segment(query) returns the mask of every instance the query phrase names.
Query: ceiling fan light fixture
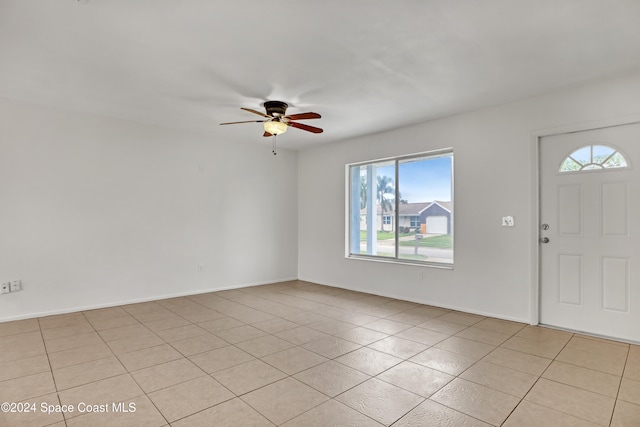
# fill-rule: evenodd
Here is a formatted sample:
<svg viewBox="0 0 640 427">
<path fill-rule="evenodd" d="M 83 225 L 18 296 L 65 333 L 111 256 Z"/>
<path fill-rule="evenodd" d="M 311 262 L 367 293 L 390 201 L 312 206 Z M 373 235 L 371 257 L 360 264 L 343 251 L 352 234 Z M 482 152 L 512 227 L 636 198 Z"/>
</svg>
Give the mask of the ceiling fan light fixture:
<svg viewBox="0 0 640 427">
<path fill-rule="evenodd" d="M 278 121 L 272 120 L 274 121 L 268 121 L 264 123 L 264 128 L 265 132 L 266 132 L 273 135 L 278 135 L 286 132 L 288 127 L 285 123 Z"/>
</svg>

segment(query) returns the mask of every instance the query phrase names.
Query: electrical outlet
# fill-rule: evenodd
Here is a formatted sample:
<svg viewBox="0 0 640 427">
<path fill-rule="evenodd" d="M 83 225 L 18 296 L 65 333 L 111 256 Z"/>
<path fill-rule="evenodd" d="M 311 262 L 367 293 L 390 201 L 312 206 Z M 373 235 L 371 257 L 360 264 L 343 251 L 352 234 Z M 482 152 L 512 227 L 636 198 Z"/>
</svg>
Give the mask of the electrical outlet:
<svg viewBox="0 0 640 427">
<path fill-rule="evenodd" d="M 10 291 L 13 292 L 19 291 L 22 289 L 21 282 L 20 280 L 13 280 L 10 285 Z"/>
<path fill-rule="evenodd" d="M 9 282 L 5 282 L 1 284 L 0 290 L 2 294 L 9 293 L 11 290 L 11 283 Z"/>
</svg>

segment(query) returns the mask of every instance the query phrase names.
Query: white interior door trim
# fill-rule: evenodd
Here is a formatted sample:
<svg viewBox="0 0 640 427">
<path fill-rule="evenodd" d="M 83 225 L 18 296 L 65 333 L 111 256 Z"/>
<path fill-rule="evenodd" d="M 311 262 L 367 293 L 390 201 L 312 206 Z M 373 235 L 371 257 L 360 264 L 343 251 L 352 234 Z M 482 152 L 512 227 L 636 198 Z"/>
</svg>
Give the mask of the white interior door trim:
<svg viewBox="0 0 640 427">
<path fill-rule="evenodd" d="M 530 311 L 529 316 L 531 325 L 538 325 L 540 317 L 540 248 L 539 244 L 540 234 L 540 146 L 541 138 L 555 135 L 600 129 L 610 127 L 640 123 L 640 114 L 632 115 L 567 125 L 533 131 L 531 135 L 530 153 L 531 157 L 531 202 L 532 210 L 531 215 L 533 219 L 530 229 L 531 257 L 530 286 Z"/>
</svg>

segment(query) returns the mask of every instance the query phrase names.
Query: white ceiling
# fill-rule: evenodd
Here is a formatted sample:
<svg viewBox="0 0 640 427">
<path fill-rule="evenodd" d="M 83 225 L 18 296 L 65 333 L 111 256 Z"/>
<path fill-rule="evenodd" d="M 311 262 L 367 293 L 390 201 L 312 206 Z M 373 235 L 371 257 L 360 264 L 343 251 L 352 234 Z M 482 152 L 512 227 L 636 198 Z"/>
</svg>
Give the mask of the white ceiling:
<svg viewBox="0 0 640 427">
<path fill-rule="evenodd" d="M 324 118 L 303 122 L 326 129 L 319 136 L 294 129 L 278 138 L 280 147 L 303 148 L 539 94 L 640 69 L 640 0 L 341 0 L 304 1 L 284 0 L 0 0 L 0 97 L 15 99 L 211 134 L 212 141 L 250 139 L 265 144 L 259 123 L 219 127 L 220 122 L 260 119 L 238 107 L 260 109 L 265 100 L 281 100 L 290 103 L 289 113 L 316 111 Z"/>
</svg>

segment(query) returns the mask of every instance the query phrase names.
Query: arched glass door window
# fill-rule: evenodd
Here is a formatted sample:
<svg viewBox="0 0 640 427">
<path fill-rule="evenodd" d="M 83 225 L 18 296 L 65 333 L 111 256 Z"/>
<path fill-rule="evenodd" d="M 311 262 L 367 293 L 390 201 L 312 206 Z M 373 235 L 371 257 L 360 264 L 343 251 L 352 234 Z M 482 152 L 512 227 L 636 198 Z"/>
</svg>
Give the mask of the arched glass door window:
<svg viewBox="0 0 640 427">
<path fill-rule="evenodd" d="M 629 168 L 629 163 L 625 155 L 615 148 L 603 145 L 589 145 L 577 149 L 564 159 L 560 166 L 559 173 L 571 172 L 624 168 Z"/>
</svg>

